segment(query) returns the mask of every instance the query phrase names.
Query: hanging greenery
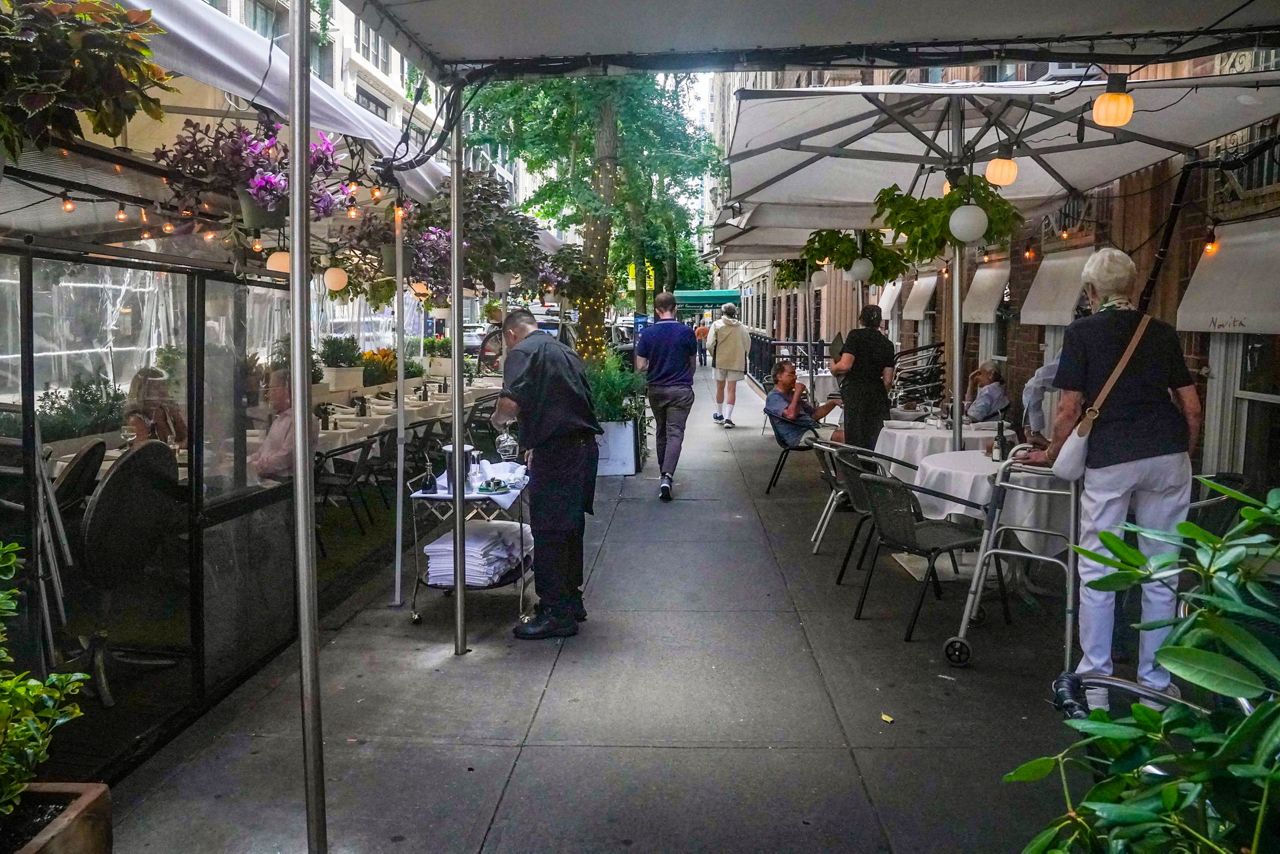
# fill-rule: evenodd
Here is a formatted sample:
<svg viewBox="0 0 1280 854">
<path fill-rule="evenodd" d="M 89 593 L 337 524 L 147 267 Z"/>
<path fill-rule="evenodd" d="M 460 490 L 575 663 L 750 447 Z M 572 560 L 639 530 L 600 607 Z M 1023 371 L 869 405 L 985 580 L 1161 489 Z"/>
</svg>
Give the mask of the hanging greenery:
<svg viewBox="0 0 1280 854">
<path fill-rule="evenodd" d="M 895 183 L 877 193 L 875 219 L 894 231 L 893 240 L 903 236 L 901 255 L 905 263 L 912 265 L 927 264 L 942 256 L 948 246 L 954 239 L 949 230 L 949 220 L 952 213 L 963 205 L 972 203 L 982 208 L 988 217 L 988 227 L 983 239 L 989 245 L 1006 245 L 1023 224 L 1023 217 L 1015 207 L 1000 195 L 996 187 L 981 176 L 963 175 L 953 182 L 953 188 L 947 195 L 935 198 L 918 198 L 906 193 Z"/>
<path fill-rule="evenodd" d="M 806 282 L 808 265 L 804 259 L 788 259 L 786 260 L 774 260 L 773 265 L 775 273 L 774 284 L 777 289 L 786 290 L 797 288 Z"/>
<path fill-rule="evenodd" d="M 837 230 L 820 230 L 812 233 L 802 252 L 802 259 L 818 267 L 828 260 L 837 269 L 848 271 L 857 260 L 864 258 L 872 262 L 874 272 L 866 279 L 869 284 L 879 286 L 901 277 L 909 270 L 910 266 L 896 248 L 884 244 L 884 235 L 878 230 L 869 230 L 858 232 L 849 232 Z"/>
<path fill-rule="evenodd" d="M 157 120 L 163 119 L 163 110 L 152 90 L 172 91 L 169 73 L 150 61 L 149 37 L 164 32 L 153 23 L 150 10 L 127 10 L 115 4 L 91 0 L 76 3 L 0 2 L 0 142 L 11 160 L 16 161 L 26 142 L 41 150 L 59 139 L 83 137 L 78 113 L 87 115 L 93 132 L 116 138 L 139 110 Z"/>
</svg>

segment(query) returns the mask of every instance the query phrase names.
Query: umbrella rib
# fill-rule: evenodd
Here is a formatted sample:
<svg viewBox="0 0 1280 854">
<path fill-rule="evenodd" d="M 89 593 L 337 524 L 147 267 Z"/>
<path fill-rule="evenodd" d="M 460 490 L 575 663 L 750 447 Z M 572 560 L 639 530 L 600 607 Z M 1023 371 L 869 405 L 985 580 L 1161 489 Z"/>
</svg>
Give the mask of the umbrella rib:
<svg viewBox="0 0 1280 854">
<path fill-rule="evenodd" d="M 1160 139 L 1120 128 L 1102 127 L 1090 120 L 1084 119 L 1085 126 L 1101 132 L 1110 134 L 1121 141 L 1140 142 L 1151 146 L 1194 157 L 1196 153 L 1196 147 Z M 1068 115 L 1040 104 L 1029 104 L 1028 108 L 1032 111 L 1063 120 L 1070 120 Z"/>
<path fill-rule="evenodd" d="M 776 150 L 783 148 L 787 145 L 801 141 L 808 137 L 820 135 L 879 115 L 881 111 L 876 108 L 845 119 L 838 120 L 817 128 L 807 129 L 801 132 L 757 148 L 750 149 L 729 155 L 727 160 L 730 164 Z M 924 98 L 916 97 L 912 100 L 919 103 Z"/>
<path fill-rule="evenodd" d="M 1078 120 L 1079 116 L 1088 110 L 1090 104 L 1086 102 L 1056 117 L 1051 118 L 1033 126 L 1022 130 L 1020 134 L 1021 138 L 1029 138 L 1040 132 L 1054 127 L 1061 124 L 1074 123 Z M 973 152 L 973 159 L 978 160 L 984 159 L 998 151 L 999 144 L 995 143 Z M 1026 102 L 1020 102 L 1022 106 L 1027 107 L 1030 111 L 1030 104 Z"/>
<path fill-rule="evenodd" d="M 944 148 L 931 139 L 894 108 L 886 104 L 877 96 L 867 95 L 866 100 L 886 115 L 892 118 L 898 125 L 924 144 L 928 150 L 930 150 L 944 158 L 950 157 L 950 153 Z"/>
<path fill-rule="evenodd" d="M 815 154 L 834 158 L 941 166 L 947 166 L 949 161 L 940 157 L 930 157 L 919 155 L 869 151 L 830 146 L 821 146 L 797 144 L 788 147 L 784 150 Z"/>
<path fill-rule="evenodd" d="M 996 117 L 996 125 L 1012 140 L 1015 153 L 1021 152 L 1028 156 L 1047 174 L 1065 190 L 1071 195 L 1078 195 L 1079 191 L 1040 155 L 1019 138 L 1018 134 L 1000 119 Z M 977 108 L 985 114 L 990 116 L 989 110 L 978 103 Z"/>
<path fill-rule="evenodd" d="M 1002 101 L 999 111 L 994 113 L 987 112 L 976 98 L 972 96 L 965 96 L 965 100 L 981 111 L 986 116 L 987 120 L 974 137 L 966 144 L 965 148 L 970 159 L 977 159 L 975 155 L 978 144 L 1003 116 L 1015 101 L 1011 99 Z"/>
<path fill-rule="evenodd" d="M 915 189 L 924 172 L 925 166 L 922 164 L 917 166 L 917 168 L 907 191 L 907 195 L 911 196 L 915 194 Z M 938 120 L 933 131 L 933 137 L 935 141 L 946 121 L 947 115 L 947 111 L 942 111 L 939 116 Z"/>
</svg>

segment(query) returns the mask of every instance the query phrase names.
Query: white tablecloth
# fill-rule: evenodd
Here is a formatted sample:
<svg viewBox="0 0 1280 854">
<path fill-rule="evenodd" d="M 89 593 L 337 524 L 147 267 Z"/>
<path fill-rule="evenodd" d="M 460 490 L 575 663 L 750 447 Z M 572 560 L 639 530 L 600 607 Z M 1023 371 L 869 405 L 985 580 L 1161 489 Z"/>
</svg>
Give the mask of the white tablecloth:
<svg viewBox="0 0 1280 854">
<path fill-rule="evenodd" d="M 960 451 L 931 455 L 922 460 L 914 481 L 917 485 L 983 505 L 992 500 L 993 478 L 1000 466 L 981 451 Z M 1045 496 L 1011 490 L 1007 493 L 1001 520 L 1002 524 L 1066 531 L 1070 513 L 1070 496 Z M 983 511 L 919 493 L 918 497 L 923 513 L 930 518 L 940 519 L 955 514 L 983 519 Z M 1038 554 L 1055 554 L 1065 549 L 1065 539 L 1019 532 L 1018 537 L 1025 549 Z M 1040 488 L 1067 490 L 1067 485 L 1056 478 L 1015 472 L 1012 482 Z"/>
<path fill-rule="evenodd" d="M 828 372 L 818 372 L 813 379 L 813 386 L 810 391 L 812 400 L 818 405 L 824 403 L 831 394 L 838 394 L 840 390 L 838 379 Z M 809 384 L 809 377 L 807 372 L 798 372 L 798 379 L 805 384 Z"/>
<path fill-rule="evenodd" d="M 925 457 L 952 451 L 952 431 L 938 428 L 923 427 L 916 429 L 899 429 L 886 426 L 881 432 L 874 451 L 918 466 Z M 980 450 L 986 443 L 994 440 L 996 432 L 965 427 L 963 431 L 963 441 L 965 450 Z M 894 465 L 889 473 L 902 480 L 912 483 L 916 473 L 907 467 Z"/>
</svg>

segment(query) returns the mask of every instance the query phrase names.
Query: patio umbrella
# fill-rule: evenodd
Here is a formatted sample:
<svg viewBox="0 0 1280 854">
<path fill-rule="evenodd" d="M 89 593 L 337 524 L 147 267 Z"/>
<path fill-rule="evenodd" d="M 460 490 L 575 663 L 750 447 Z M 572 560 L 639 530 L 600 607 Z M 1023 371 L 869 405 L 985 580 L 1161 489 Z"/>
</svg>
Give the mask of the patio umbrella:
<svg viewBox="0 0 1280 854">
<path fill-rule="evenodd" d="M 1199 144 L 1280 113 L 1280 71 L 1249 74 L 1133 82 L 1128 85 L 1136 105 L 1132 121 L 1120 128 L 1098 126 L 1091 118 L 1092 102 L 1105 85 L 1102 81 L 910 84 L 738 92 L 737 120 L 729 152 L 731 193 L 727 203 L 746 213 L 735 225 L 745 233 L 716 236 L 729 251 L 745 255 L 752 242 L 762 248 L 792 245 L 806 227 L 873 227 L 875 194 L 893 183 L 916 195 L 940 196 L 945 169 L 967 169 L 1002 155 L 1017 162 L 1017 179 L 1001 193 L 1028 216 L 1055 208 L 1068 198 L 1175 155 L 1194 156 Z M 958 349 L 964 253 L 956 252 L 952 279 L 952 351 L 954 442 L 960 448 L 963 387 Z"/>
</svg>

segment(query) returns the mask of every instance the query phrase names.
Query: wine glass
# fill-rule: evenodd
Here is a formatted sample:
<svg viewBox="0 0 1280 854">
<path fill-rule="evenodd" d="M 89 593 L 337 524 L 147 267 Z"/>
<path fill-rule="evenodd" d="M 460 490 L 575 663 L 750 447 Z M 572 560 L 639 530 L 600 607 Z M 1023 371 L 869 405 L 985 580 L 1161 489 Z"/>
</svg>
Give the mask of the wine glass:
<svg viewBox="0 0 1280 854">
<path fill-rule="evenodd" d="M 501 459 L 506 462 L 510 462 L 515 460 L 518 454 L 518 441 L 505 428 L 502 433 L 496 438 L 496 450 Z"/>
<path fill-rule="evenodd" d="M 124 447 L 131 447 L 137 436 L 136 431 L 131 424 L 126 422 L 120 429 L 120 435 L 122 439 Z"/>
</svg>

